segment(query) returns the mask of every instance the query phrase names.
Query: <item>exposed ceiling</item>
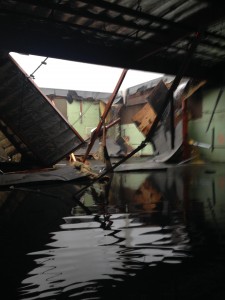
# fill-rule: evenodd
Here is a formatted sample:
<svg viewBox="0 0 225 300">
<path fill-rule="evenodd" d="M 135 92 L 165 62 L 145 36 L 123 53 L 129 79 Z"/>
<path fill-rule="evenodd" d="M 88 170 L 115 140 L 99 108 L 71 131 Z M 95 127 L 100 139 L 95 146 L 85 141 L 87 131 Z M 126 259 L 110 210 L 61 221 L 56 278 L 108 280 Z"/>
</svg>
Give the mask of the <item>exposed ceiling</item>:
<svg viewBox="0 0 225 300">
<path fill-rule="evenodd" d="M 225 2 L 220 1 L 176 0 L 112 0 L 108 1 L 96 0 L 78 0 L 74 1 L 64 0 L 22 0 L 18 1 L 10 0 L 2 0 L 0 4 L 0 49 L 7 52 L 11 51 L 78 61 L 119 67 L 123 68 L 158 72 L 175 75 L 183 61 L 193 39 L 200 41 L 185 75 L 193 77 L 223 82 L 225 66 Z"/>
</svg>

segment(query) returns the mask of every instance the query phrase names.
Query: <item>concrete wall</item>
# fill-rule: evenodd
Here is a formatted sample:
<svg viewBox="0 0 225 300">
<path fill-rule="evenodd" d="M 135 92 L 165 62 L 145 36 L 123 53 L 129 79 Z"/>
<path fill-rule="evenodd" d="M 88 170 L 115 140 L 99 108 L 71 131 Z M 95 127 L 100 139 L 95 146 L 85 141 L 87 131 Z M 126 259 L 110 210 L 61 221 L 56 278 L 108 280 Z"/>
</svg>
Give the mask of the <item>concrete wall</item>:
<svg viewBox="0 0 225 300">
<path fill-rule="evenodd" d="M 225 108 L 225 92 L 223 93 L 217 106 L 210 126 L 207 132 L 206 131 L 208 125 L 220 90 L 219 88 L 215 89 L 203 89 L 202 108 L 202 117 L 195 120 L 189 120 L 189 139 L 203 143 L 205 143 L 211 146 L 213 145 L 213 139 L 214 141 L 214 149 L 209 149 L 199 148 L 200 157 L 204 160 L 208 161 L 217 162 L 225 162 Z M 214 134 L 214 139 L 212 138 Z"/>
</svg>

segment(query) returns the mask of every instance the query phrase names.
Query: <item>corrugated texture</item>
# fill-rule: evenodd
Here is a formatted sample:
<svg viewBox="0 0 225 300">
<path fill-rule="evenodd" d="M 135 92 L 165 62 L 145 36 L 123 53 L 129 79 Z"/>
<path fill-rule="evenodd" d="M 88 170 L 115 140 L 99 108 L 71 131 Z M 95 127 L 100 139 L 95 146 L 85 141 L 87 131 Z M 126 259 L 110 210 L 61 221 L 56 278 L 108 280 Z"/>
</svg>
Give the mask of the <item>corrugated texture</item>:
<svg viewBox="0 0 225 300">
<path fill-rule="evenodd" d="M 198 38 L 200 32 L 202 37 L 189 67 L 186 71 L 186 76 L 213 80 L 217 82 L 224 75 L 225 59 L 225 5 L 224 1 L 174 0 L 112 0 L 108 1 L 96 0 L 79 0 L 75 1 L 67 0 L 60 1 L 48 0 L 2 0 L 0 4 L 0 48 L 6 51 L 12 51 L 35 54 L 72 60 L 114 66 L 118 66 L 123 68 L 145 70 L 174 75 L 179 69 L 181 63 L 185 60 L 185 56 L 193 39 Z"/>
<path fill-rule="evenodd" d="M 79 134 L 72 128 L 64 118 L 43 94 L 28 76 L 24 73 L 10 56 L 5 56 L 0 58 L 0 113 L 1 129 L 17 150 L 25 159 L 33 161 L 43 166 L 48 166 L 57 162 L 76 149 L 83 141 Z"/>
</svg>

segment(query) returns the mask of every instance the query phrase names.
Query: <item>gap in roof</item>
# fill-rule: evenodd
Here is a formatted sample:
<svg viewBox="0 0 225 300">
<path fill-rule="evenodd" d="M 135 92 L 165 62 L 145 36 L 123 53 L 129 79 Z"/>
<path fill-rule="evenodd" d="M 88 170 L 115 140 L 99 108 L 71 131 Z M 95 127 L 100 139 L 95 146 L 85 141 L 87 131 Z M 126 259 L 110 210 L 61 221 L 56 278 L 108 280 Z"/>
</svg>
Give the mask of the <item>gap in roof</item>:
<svg viewBox="0 0 225 300">
<path fill-rule="evenodd" d="M 28 75 L 31 75 L 34 71 L 34 81 L 39 88 L 51 88 L 55 89 L 78 90 L 84 91 L 105 92 L 112 93 L 119 79 L 123 69 L 113 67 L 97 65 L 71 61 L 52 58 L 48 58 L 45 64 L 40 64 L 45 61 L 46 57 L 31 55 L 27 55 L 11 52 L 10 54 L 13 58 Z M 149 81 L 153 79 L 161 77 L 164 74 L 132 70 L 128 70 L 126 75 L 120 88 L 121 91 L 126 89 Z"/>
</svg>

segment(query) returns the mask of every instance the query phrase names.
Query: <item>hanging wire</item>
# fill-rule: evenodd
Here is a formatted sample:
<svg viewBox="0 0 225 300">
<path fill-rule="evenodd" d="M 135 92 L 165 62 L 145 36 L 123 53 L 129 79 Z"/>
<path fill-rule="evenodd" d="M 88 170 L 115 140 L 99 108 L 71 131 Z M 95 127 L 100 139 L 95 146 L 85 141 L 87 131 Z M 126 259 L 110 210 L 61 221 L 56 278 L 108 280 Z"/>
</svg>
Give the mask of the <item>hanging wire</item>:
<svg viewBox="0 0 225 300">
<path fill-rule="evenodd" d="M 136 11 L 139 12 L 143 11 L 142 10 L 141 4 L 141 0 L 138 0 L 137 5 Z M 135 35 L 136 37 L 137 40 L 138 38 L 139 30 L 137 30 Z M 139 19 L 138 17 L 136 20 L 136 23 L 138 23 Z"/>
<path fill-rule="evenodd" d="M 140 30 L 139 29 L 137 30 L 136 31 L 129 34 L 128 36 L 130 37 L 135 36 L 136 39 L 140 38 L 139 37 L 138 35 Z M 138 12 L 142 12 L 141 0 L 138 0 L 136 6 L 137 4 L 136 11 Z M 138 24 L 140 18 L 138 17 L 133 21 L 137 24 Z"/>
<path fill-rule="evenodd" d="M 48 17 L 49 18 L 55 17 L 54 16 L 55 8 L 52 8 Z M 62 0 L 57 1 L 59 2 L 56 1 L 55 5 L 60 5 L 62 1 Z"/>
<path fill-rule="evenodd" d="M 136 11 L 142 12 L 140 11 L 142 11 L 141 0 L 138 0 L 137 2 L 137 6 Z"/>
<path fill-rule="evenodd" d="M 44 60 L 45 61 L 42 61 L 40 65 L 31 73 L 29 77 L 33 79 L 35 79 L 34 73 L 43 65 L 44 65 L 48 64 L 46 62 L 48 58 L 47 56 Z"/>
</svg>

